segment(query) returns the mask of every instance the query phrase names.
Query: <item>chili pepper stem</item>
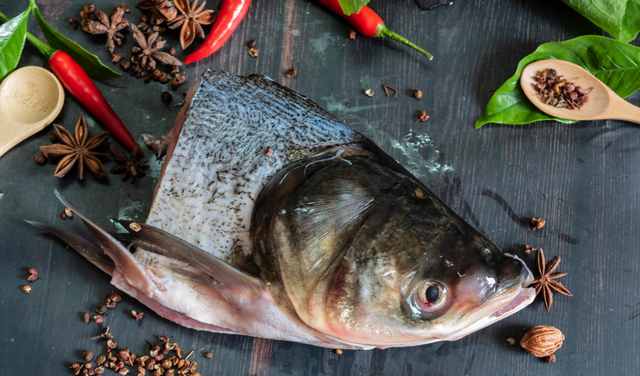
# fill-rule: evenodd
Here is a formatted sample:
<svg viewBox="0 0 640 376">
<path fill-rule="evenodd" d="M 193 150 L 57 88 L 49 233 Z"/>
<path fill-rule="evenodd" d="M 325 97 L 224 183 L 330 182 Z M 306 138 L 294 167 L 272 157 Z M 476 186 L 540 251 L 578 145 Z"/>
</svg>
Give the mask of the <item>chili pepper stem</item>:
<svg viewBox="0 0 640 376">
<path fill-rule="evenodd" d="M 431 61 L 434 57 L 428 52 L 415 44 L 411 42 L 402 36 L 390 30 L 383 24 L 381 24 L 376 32 L 375 37 L 384 37 L 392 39 L 398 41 L 407 45 L 413 48 L 421 53 L 425 56 Z"/>
</svg>

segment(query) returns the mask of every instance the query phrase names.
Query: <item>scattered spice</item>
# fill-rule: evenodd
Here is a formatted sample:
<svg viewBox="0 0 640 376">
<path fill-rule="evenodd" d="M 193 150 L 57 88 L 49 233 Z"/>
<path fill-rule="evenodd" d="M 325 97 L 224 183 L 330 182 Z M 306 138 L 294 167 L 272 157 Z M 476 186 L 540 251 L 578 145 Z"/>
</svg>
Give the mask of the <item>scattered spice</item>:
<svg viewBox="0 0 640 376">
<path fill-rule="evenodd" d="M 105 298 L 105 300 L 104 305 L 108 308 L 112 309 L 116 307 L 116 303 L 120 302 L 121 298 L 115 291 L 111 291 Z"/>
<path fill-rule="evenodd" d="M 286 75 L 289 79 L 290 78 L 296 77 L 297 73 L 297 71 L 295 66 L 294 64 L 293 68 L 288 71 Z"/>
<path fill-rule="evenodd" d="M 162 93 L 161 96 L 162 101 L 166 104 L 170 104 L 172 102 L 173 98 L 171 93 L 166 91 Z"/>
<path fill-rule="evenodd" d="M 82 353 L 82 357 L 85 362 L 88 362 L 92 360 L 93 358 L 93 354 L 90 350 L 86 350 Z"/>
<path fill-rule="evenodd" d="M 134 222 L 132 222 L 131 224 L 130 222 L 129 228 L 135 232 L 137 232 L 141 231 L 142 228 L 141 227 L 138 223 Z"/>
<path fill-rule="evenodd" d="M 558 76 L 556 70 L 551 69 L 540 72 L 536 78 L 535 88 L 539 97 L 547 104 L 560 108 L 566 108 L 570 110 L 576 109 L 580 109 L 584 104 L 588 102 L 588 96 L 592 88 L 585 92 L 582 87 L 578 86 L 571 82 L 568 82 L 562 75 Z"/>
<path fill-rule="evenodd" d="M 95 312 L 99 314 L 103 314 L 107 312 L 107 307 L 104 305 L 100 306 L 95 309 Z"/>
<path fill-rule="evenodd" d="M 171 86 L 173 90 L 177 89 L 179 86 L 185 82 L 186 82 L 186 76 L 187 75 L 183 74 L 182 75 L 176 74 L 172 80 Z"/>
<path fill-rule="evenodd" d="M 106 46 L 110 54 L 114 54 L 115 44 L 121 45 L 124 37 L 120 32 L 122 30 L 129 27 L 129 22 L 126 18 L 124 9 L 120 7 L 116 7 L 108 16 L 103 12 L 99 10 L 95 11 L 96 20 L 86 18 L 81 21 L 82 29 L 87 33 L 95 35 L 106 34 L 107 38 Z"/>
<path fill-rule="evenodd" d="M 54 143 L 58 142 L 58 139 L 54 132 L 52 132 L 51 134 L 50 132 L 49 138 L 52 143 Z"/>
<path fill-rule="evenodd" d="M 68 21 L 69 21 L 71 25 L 74 30 L 79 26 L 80 22 L 78 20 L 71 18 L 69 18 Z"/>
<path fill-rule="evenodd" d="M 164 140 L 163 138 L 159 137 L 149 134 L 142 134 L 144 141 L 147 146 L 151 147 L 158 160 L 165 155 L 168 148 L 168 144 Z"/>
<path fill-rule="evenodd" d="M 544 218 L 541 218 L 537 219 L 534 217 L 535 218 L 531 218 L 531 224 L 534 228 L 533 229 L 534 232 L 536 229 L 540 229 L 545 226 L 545 222 L 546 222 Z"/>
<path fill-rule="evenodd" d="M 113 54 L 111 55 L 112 59 L 112 62 L 115 63 L 119 63 L 122 58 L 122 56 L 118 54 Z"/>
<path fill-rule="evenodd" d="M 89 323 L 90 319 L 90 315 L 86 312 L 84 312 L 83 315 L 83 320 L 85 323 Z"/>
<path fill-rule="evenodd" d="M 344 352 L 340 349 L 336 349 L 335 352 L 337 355 L 340 355 Z"/>
<path fill-rule="evenodd" d="M 372 89 L 368 89 L 365 91 L 365 95 L 369 96 L 367 97 L 372 97 L 374 95 L 374 91 Z"/>
<path fill-rule="evenodd" d="M 506 339 L 509 345 L 512 346 L 514 345 L 516 341 L 514 337 L 512 336 L 511 336 Z"/>
<path fill-rule="evenodd" d="M 136 145 L 128 157 L 126 153 L 111 143 L 110 150 L 118 164 L 109 171 L 112 173 L 122 173 L 121 178 L 124 181 L 130 175 L 130 182 L 133 184 L 136 178 L 140 178 L 146 175 L 142 169 L 143 165 L 149 160 L 146 159 L 136 162 L 139 147 Z"/>
<path fill-rule="evenodd" d="M 170 0 L 140 0 L 136 7 L 140 9 L 149 11 L 149 15 L 148 20 L 151 24 L 158 25 L 166 21 L 170 21 L 174 19 L 177 15 L 177 11 L 171 4 Z"/>
<path fill-rule="evenodd" d="M 99 324 L 103 323 L 104 319 L 103 316 L 99 315 L 94 315 L 93 318 L 94 321 Z"/>
<path fill-rule="evenodd" d="M 253 39 L 251 39 L 247 42 L 247 46 L 248 48 L 252 48 L 255 47 L 256 43 L 257 43 L 255 39 L 251 38 Z"/>
<path fill-rule="evenodd" d="M 350 29 L 349 32 L 349 39 L 354 40 L 356 39 L 356 31 L 354 29 Z"/>
<path fill-rule="evenodd" d="M 553 362 L 554 363 L 556 362 L 556 358 L 555 354 L 550 354 L 552 355 L 547 356 L 545 360 L 549 364 Z"/>
<path fill-rule="evenodd" d="M 141 67 L 146 70 L 153 70 L 156 66 L 156 60 L 164 65 L 174 65 L 179 66 L 183 64 L 176 58 L 165 52 L 159 51 L 159 49 L 163 48 L 166 42 L 160 38 L 158 32 L 150 33 L 147 38 L 135 25 L 131 25 L 131 28 L 134 40 L 138 46 L 132 48 L 131 52 L 138 55 L 134 56 L 137 61 L 139 61 Z"/>
<path fill-rule="evenodd" d="M 70 208 L 66 207 L 64 210 L 64 214 L 69 218 L 73 217 L 73 213 Z"/>
<path fill-rule="evenodd" d="M 66 218 L 66 213 L 63 211 L 60 215 L 61 219 L 65 220 Z"/>
<path fill-rule="evenodd" d="M 524 253 L 525 255 L 529 255 L 531 252 L 535 252 L 539 249 L 533 248 L 527 244 L 525 244 L 525 249 Z"/>
<path fill-rule="evenodd" d="M 141 312 L 139 313 L 134 310 L 132 310 L 131 313 L 132 316 L 138 321 L 143 318 L 144 314 L 145 313 Z"/>
<path fill-rule="evenodd" d="M 426 115 L 426 111 L 422 111 L 419 115 L 418 119 L 414 121 L 417 122 L 423 122 L 428 121 L 430 117 Z"/>
<path fill-rule="evenodd" d="M 531 285 L 536 290 L 536 294 L 543 293 L 543 299 L 548 312 L 553 302 L 553 295 L 552 290 L 567 296 L 572 296 L 569 290 L 564 287 L 561 282 L 555 281 L 556 279 L 567 275 L 569 273 L 563 272 L 554 273 L 561 260 L 559 256 L 552 258 L 549 262 L 545 264 L 545 258 L 543 250 L 540 248 L 537 252 L 537 260 L 540 277 L 534 280 Z"/>
<path fill-rule="evenodd" d="M 29 276 L 27 279 L 29 282 L 33 282 L 40 278 L 41 278 L 38 273 L 36 269 L 32 268 L 29 268 L 28 271 L 30 275 Z"/>
<path fill-rule="evenodd" d="M 32 288 L 30 286 L 26 285 L 22 287 L 21 290 L 23 293 L 28 294 L 31 292 Z"/>
<path fill-rule="evenodd" d="M 180 37 L 180 42 L 183 50 L 192 44 L 196 36 L 202 39 L 206 38 L 202 25 L 211 25 L 216 19 L 214 10 L 204 10 L 204 7 L 207 1 L 203 1 L 198 7 L 197 0 L 195 0 L 191 3 L 187 0 L 174 0 L 175 6 L 178 10 L 182 14 L 176 17 L 169 23 L 168 28 L 175 29 L 181 26 Z"/>
<path fill-rule="evenodd" d="M 423 98 L 422 97 L 422 91 L 420 90 L 414 90 L 413 93 L 414 98 L 419 99 Z"/>
<path fill-rule="evenodd" d="M 272 148 L 269 146 L 267 146 L 264 151 L 264 155 L 266 156 L 270 155 Z"/>
<path fill-rule="evenodd" d="M 565 337 L 561 331 L 554 327 L 550 326 L 536 326 L 530 330 L 525 334 L 520 342 L 521 347 L 531 354 L 537 357 L 549 357 L 562 346 Z M 547 360 L 548 364 L 552 361 L 555 362 L 555 356 Z"/>
<path fill-rule="evenodd" d="M 86 119 L 81 114 L 75 126 L 75 137 L 65 129 L 59 125 L 53 124 L 57 138 L 63 143 L 46 146 L 41 146 L 40 148 L 43 154 L 49 158 L 61 158 L 54 172 L 54 176 L 62 178 L 77 164 L 77 179 L 82 180 L 84 176 L 85 165 L 88 169 L 96 178 L 101 179 L 107 176 L 106 172 L 101 161 L 108 158 L 108 154 L 92 151 L 94 149 L 104 143 L 109 137 L 111 133 L 108 131 L 101 132 L 89 138 L 89 133 Z"/>
<path fill-rule="evenodd" d="M 205 354 L 204 352 L 204 357 L 208 359 L 214 358 L 213 357 L 213 353 L 211 352 L 206 352 Z"/>
<path fill-rule="evenodd" d="M 34 161 L 39 165 L 43 165 L 46 164 L 47 160 L 45 156 L 42 154 L 38 157 L 34 157 Z"/>
<path fill-rule="evenodd" d="M 395 92 L 394 99 L 398 100 L 397 99 L 397 97 L 398 91 L 394 88 L 388 85 L 383 85 L 383 87 L 385 91 L 386 96 L 389 97 L 389 94 L 387 89 L 393 90 Z"/>
<path fill-rule="evenodd" d="M 258 49 L 255 48 L 251 48 L 249 51 L 249 55 L 254 58 L 255 58 L 259 56 L 259 52 Z"/>
</svg>

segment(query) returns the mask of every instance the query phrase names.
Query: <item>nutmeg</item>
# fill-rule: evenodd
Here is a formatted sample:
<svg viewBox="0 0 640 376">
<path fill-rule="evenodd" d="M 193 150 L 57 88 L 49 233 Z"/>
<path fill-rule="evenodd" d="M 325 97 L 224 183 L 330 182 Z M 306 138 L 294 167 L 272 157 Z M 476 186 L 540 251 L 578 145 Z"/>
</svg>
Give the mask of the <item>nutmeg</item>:
<svg viewBox="0 0 640 376">
<path fill-rule="evenodd" d="M 537 357 L 546 357 L 551 355 L 562 346 L 565 337 L 561 331 L 551 326 L 536 326 L 527 332 L 523 337 L 520 343 L 521 347 L 531 354 Z"/>
</svg>

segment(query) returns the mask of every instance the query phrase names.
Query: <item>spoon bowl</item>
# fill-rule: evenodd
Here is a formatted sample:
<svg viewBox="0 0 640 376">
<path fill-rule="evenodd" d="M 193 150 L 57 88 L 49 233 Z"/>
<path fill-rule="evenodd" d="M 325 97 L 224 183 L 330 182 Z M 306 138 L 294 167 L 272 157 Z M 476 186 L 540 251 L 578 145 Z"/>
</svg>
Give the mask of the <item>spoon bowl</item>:
<svg viewBox="0 0 640 376">
<path fill-rule="evenodd" d="M 549 59 L 551 60 L 540 60 L 529 64 L 523 69 L 520 79 L 520 84 L 526 96 L 537 108 L 551 116 L 571 120 L 589 120 L 610 119 L 625 120 L 640 124 L 640 108 L 630 104 L 623 99 L 596 77 L 580 66 L 566 61 Z M 581 87 L 585 92 L 590 90 L 587 103 L 582 107 L 571 110 L 567 108 L 559 108 L 552 105 L 546 104 L 535 88 L 536 78 L 542 71 L 550 69 L 556 69 L 558 76 L 563 75 L 567 81 Z"/>
<path fill-rule="evenodd" d="M 28 66 L 17 70 L 5 78 L 0 87 L 0 156 L 25 139 L 48 126 L 59 115 L 64 103 L 64 89 L 56 77 L 49 71 L 40 67 Z"/>
</svg>

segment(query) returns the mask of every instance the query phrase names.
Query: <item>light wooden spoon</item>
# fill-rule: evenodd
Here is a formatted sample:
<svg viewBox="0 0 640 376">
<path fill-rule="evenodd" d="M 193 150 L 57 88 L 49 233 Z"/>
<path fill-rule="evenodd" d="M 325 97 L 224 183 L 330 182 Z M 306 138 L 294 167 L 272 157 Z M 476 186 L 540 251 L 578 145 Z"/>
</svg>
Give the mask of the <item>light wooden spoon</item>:
<svg viewBox="0 0 640 376">
<path fill-rule="evenodd" d="M 523 69 L 520 79 L 520 84 L 525 94 L 532 103 L 543 112 L 555 117 L 573 120 L 587 120 L 610 119 L 624 120 L 640 124 L 640 109 L 624 100 L 602 82 L 583 68 L 567 61 L 550 59 L 552 60 L 539 60 L 528 65 Z M 535 77 L 543 71 L 550 69 L 556 69 L 558 76 L 563 75 L 567 81 L 581 87 L 586 91 L 592 88 L 587 101 L 582 108 L 570 110 L 566 108 L 558 108 L 544 102 L 542 98 L 538 96 L 535 87 Z"/>
<path fill-rule="evenodd" d="M 48 126 L 59 115 L 64 103 L 64 89 L 56 77 L 49 71 L 40 67 L 28 66 L 17 70 L 5 78 L 0 87 L 0 156 L 25 139 Z"/>
</svg>

